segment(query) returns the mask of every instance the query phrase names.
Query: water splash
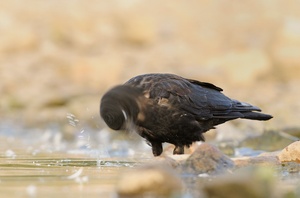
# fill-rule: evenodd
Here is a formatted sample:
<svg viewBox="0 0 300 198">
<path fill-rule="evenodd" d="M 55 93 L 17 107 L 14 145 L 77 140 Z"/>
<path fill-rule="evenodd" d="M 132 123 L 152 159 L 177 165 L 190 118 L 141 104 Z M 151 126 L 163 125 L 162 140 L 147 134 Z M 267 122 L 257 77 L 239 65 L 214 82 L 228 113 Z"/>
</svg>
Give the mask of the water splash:
<svg viewBox="0 0 300 198">
<path fill-rule="evenodd" d="M 77 138 L 76 147 L 82 149 L 90 149 L 91 147 L 91 138 L 89 132 L 86 131 L 81 125 L 79 120 L 75 115 L 71 113 L 67 113 L 67 117 L 69 124 L 75 128 L 76 132 L 75 131 Z"/>
<path fill-rule="evenodd" d="M 9 149 L 5 151 L 5 157 L 14 159 L 15 157 L 16 159 L 16 155 L 14 151 L 10 149 Z"/>
<path fill-rule="evenodd" d="M 81 129 L 77 137 L 78 138 L 77 141 L 77 147 L 84 149 L 91 149 L 90 139 L 90 135 L 85 129 Z"/>
<path fill-rule="evenodd" d="M 67 179 L 75 179 L 79 177 L 82 173 L 83 172 L 83 168 L 81 168 L 78 170 L 73 174 L 67 177 Z"/>
<path fill-rule="evenodd" d="M 67 113 L 67 118 L 70 125 L 74 127 L 77 127 L 79 123 L 79 119 L 77 119 L 75 115 L 71 113 Z"/>
</svg>

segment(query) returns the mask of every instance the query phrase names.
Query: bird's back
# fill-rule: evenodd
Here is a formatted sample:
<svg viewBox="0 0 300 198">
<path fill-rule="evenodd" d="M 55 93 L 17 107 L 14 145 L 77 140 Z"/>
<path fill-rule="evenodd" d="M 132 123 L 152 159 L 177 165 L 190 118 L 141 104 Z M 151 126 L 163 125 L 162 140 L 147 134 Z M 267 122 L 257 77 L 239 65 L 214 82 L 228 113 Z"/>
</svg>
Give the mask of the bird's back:
<svg viewBox="0 0 300 198">
<path fill-rule="evenodd" d="M 221 93 L 222 89 L 210 83 L 202 82 L 183 78 L 179 76 L 171 74 L 148 74 L 135 77 L 124 84 L 131 86 L 141 88 L 145 97 L 155 101 L 159 105 L 164 100 L 164 105 L 168 105 L 176 109 L 185 111 L 195 116 L 197 120 L 220 119 L 224 119 L 225 121 L 238 118 L 265 120 L 272 118 L 272 116 L 257 112 L 261 111 L 259 108 L 246 103 L 231 99 Z"/>
</svg>

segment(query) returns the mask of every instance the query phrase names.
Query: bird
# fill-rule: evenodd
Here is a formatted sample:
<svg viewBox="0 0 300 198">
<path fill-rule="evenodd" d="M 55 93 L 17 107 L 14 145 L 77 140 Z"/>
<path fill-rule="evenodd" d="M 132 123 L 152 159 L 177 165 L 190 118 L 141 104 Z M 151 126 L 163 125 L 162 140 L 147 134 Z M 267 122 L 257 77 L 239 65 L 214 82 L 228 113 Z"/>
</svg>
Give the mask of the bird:
<svg viewBox="0 0 300 198">
<path fill-rule="evenodd" d="M 263 121 L 271 119 L 271 115 L 261 113 L 261 109 L 250 104 L 229 98 L 222 93 L 223 89 L 210 83 L 186 78 L 174 74 L 164 73 L 150 73 L 136 76 L 121 85 L 117 85 L 106 92 L 102 97 L 100 103 L 100 115 L 109 128 L 116 130 L 124 130 L 126 131 L 134 129 L 152 148 L 152 152 L 154 156 L 159 156 L 163 153 L 163 148 L 162 144 L 166 142 L 174 145 L 173 154 L 184 154 L 184 147 L 190 147 L 194 142 L 205 141 L 203 134 L 218 125 L 237 118 Z"/>
</svg>

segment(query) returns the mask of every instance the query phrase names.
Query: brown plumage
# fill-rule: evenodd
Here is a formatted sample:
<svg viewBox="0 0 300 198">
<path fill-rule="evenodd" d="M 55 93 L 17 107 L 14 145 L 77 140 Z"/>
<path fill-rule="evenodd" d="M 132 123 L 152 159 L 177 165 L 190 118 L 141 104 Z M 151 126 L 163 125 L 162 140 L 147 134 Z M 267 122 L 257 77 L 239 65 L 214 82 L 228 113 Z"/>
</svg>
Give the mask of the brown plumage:
<svg viewBox="0 0 300 198">
<path fill-rule="evenodd" d="M 147 74 L 134 77 L 123 85 L 116 86 L 110 90 L 101 98 L 100 111 L 101 116 L 109 127 L 115 130 L 120 130 L 122 129 L 129 130 L 128 126 L 135 126 L 136 132 L 148 141 L 152 148 L 153 155 L 158 156 L 163 152 L 162 143 L 167 142 L 175 145 L 174 154 L 183 154 L 185 146 L 189 147 L 193 142 L 200 141 L 204 141 L 203 133 L 213 128 L 217 125 L 227 121 L 239 118 L 257 120 L 269 120 L 273 116 L 261 113 L 259 108 L 246 103 L 231 99 L 221 93 L 222 89 L 212 84 L 184 78 L 171 74 Z"/>
</svg>

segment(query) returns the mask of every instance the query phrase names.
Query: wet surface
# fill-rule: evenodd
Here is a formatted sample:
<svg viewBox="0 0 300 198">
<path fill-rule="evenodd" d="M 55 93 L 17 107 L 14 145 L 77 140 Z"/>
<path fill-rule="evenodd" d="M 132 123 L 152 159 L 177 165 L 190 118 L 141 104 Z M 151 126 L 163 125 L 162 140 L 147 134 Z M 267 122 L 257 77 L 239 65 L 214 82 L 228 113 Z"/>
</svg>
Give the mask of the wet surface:
<svg viewBox="0 0 300 198">
<path fill-rule="evenodd" d="M 78 135 L 75 141 L 71 143 L 60 139 L 56 137 L 58 133 L 55 131 L 31 130 L 18 128 L 14 130 L 3 126 L 1 131 L 0 140 L 0 197 L 55 197 L 113 197 L 115 192 L 114 188 L 120 172 L 125 169 L 129 169 L 140 163 L 133 159 L 126 157 L 119 157 L 113 156 L 110 158 L 101 157 L 101 149 L 96 149 L 83 147 L 78 141 L 82 143 L 82 136 Z M 122 147 L 118 149 L 122 154 Z M 89 142 L 86 140 L 85 145 Z M 119 156 L 120 154 L 115 152 Z"/>
<path fill-rule="evenodd" d="M 0 157 L 0 191 L 1 196 L 8 195 L 11 197 L 36 197 L 52 197 L 58 195 L 62 197 L 78 195 L 93 197 L 99 197 L 103 196 L 108 197 L 112 196 L 114 192 L 114 186 L 117 180 L 119 172 L 127 168 L 133 167 L 136 163 L 132 161 L 120 161 L 117 159 L 104 160 L 94 159 L 93 158 L 64 153 L 41 153 L 37 155 L 30 155 L 17 151 L 13 157 L 6 157 L 8 151 L 2 151 Z"/>
<path fill-rule="evenodd" d="M 10 127 L 2 127 L 0 138 L 1 143 L 0 148 L 0 193 L 1 197 L 85 197 L 116 197 L 116 185 L 120 177 L 121 173 L 134 169 L 139 166 L 151 163 L 156 160 L 152 157 L 150 148 L 134 138 L 123 140 L 119 137 L 114 137 L 107 131 L 92 131 L 86 130 L 83 135 L 80 129 L 74 141 L 69 141 L 59 138 L 59 132 L 54 130 L 49 130 L 45 131 L 37 129 L 24 129 L 18 128 L 13 131 L 3 130 Z M 300 181 L 300 177 L 299 173 L 300 167 L 298 163 L 285 163 L 283 164 L 270 166 L 276 177 L 276 181 L 281 183 L 282 192 L 289 191 L 294 192 L 297 188 Z M 181 170 L 180 175 L 181 179 L 185 185 L 184 197 L 196 197 L 201 196 L 203 192 L 198 190 L 205 184 L 212 182 L 217 181 L 219 176 L 204 174 L 186 174 L 185 170 Z M 258 151 L 245 147 L 232 147 L 237 156 L 256 156 L 264 151 Z M 94 144 L 93 141 L 97 141 L 100 132 L 101 145 Z M 109 138 L 105 139 L 106 134 Z"/>
<path fill-rule="evenodd" d="M 82 157 L 63 153 L 41 154 L 33 156 L 16 152 L 17 157 L 6 157 L 5 154 L 1 154 L 0 161 L 0 189 L 1 195 L 9 195 L 9 197 L 24 197 L 24 195 L 31 197 L 52 197 L 56 195 L 63 197 L 74 195 L 91 196 L 99 197 L 101 195 L 108 197 L 112 195 L 114 191 L 113 189 L 117 179 L 119 172 L 123 169 L 134 166 L 134 162 L 129 162 L 113 160 L 108 161 Z"/>
</svg>

